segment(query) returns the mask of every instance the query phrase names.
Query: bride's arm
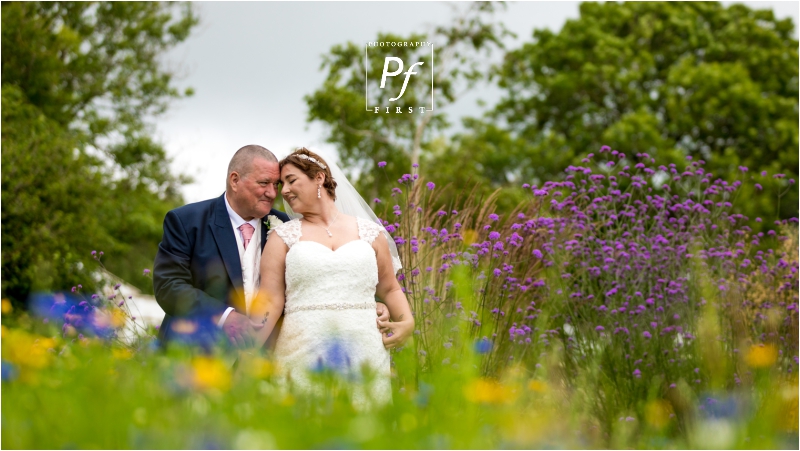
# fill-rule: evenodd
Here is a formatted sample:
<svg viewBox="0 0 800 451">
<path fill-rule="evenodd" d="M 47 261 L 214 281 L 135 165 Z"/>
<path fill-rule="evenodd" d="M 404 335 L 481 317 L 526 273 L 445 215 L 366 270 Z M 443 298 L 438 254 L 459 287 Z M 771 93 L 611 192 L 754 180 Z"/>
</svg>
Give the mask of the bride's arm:
<svg viewBox="0 0 800 451">
<path fill-rule="evenodd" d="M 392 329 L 392 337 L 384 335 L 383 341 L 386 348 L 393 348 L 401 345 L 413 334 L 415 323 L 406 297 L 397 281 L 392 263 L 392 259 L 385 234 L 379 233 L 373 243 L 377 258 L 379 282 L 376 288 L 376 295 L 382 299 L 388 308 L 392 322 L 379 322 L 380 327 Z"/>
<path fill-rule="evenodd" d="M 274 236 L 267 240 L 262 253 L 260 269 L 260 288 L 258 294 L 251 304 L 250 316 L 252 320 L 261 323 L 266 317 L 267 321 L 261 329 L 256 332 L 256 347 L 262 347 L 273 330 L 283 311 L 285 300 L 285 262 L 288 249 L 279 236 Z"/>
</svg>

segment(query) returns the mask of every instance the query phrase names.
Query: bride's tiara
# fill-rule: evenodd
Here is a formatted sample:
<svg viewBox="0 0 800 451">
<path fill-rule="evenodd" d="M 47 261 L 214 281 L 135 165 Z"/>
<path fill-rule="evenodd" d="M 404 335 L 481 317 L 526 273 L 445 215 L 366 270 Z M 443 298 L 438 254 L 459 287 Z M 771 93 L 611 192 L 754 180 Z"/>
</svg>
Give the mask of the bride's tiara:
<svg viewBox="0 0 800 451">
<path fill-rule="evenodd" d="M 323 169 L 327 169 L 327 166 L 316 159 L 307 155 L 303 154 L 295 154 L 291 156 L 296 157 L 313 162 L 314 163 L 315 163 Z"/>
</svg>

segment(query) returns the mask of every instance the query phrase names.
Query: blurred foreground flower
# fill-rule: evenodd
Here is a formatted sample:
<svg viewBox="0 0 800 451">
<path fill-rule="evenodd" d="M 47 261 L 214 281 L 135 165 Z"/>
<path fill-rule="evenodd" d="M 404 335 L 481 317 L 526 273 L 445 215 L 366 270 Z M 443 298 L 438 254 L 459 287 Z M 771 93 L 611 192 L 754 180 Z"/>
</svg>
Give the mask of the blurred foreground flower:
<svg viewBox="0 0 800 451">
<path fill-rule="evenodd" d="M 220 342 L 224 335 L 220 333 L 220 329 L 211 319 L 211 315 L 201 313 L 191 317 L 179 318 L 174 320 L 170 325 L 170 329 L 166 332 L 169 336 L 169 344 L 174 345 L 193 347 L 197 346 L 207 351 L 209 351 Z"/>
<path fill-rule="evenodd" d="M 274 365 L 272 361 L 259 356 L 250 357 L 244 355 L 240 363 L 245 374 L 249 377 L 257 379 L 264 379 L 274 374 Z"/>
<path fill-rule="evenodd" d="M 133 358 L 133 354 L 131 350 L 127 348 L 118 348 L 116 347 L 112 349 L 112 356 L 116 359 L 123 360 L 127 360 Z"/>
<path fill-rule="evenodd" d="M 231 373 L 226 364 L 217 358 L 209 357 L 197 357 L 192 360 L 193 380 L 194 387 L 201 390 L 214 389 L 226 391 L 231 387 Z"/>
<path fill-rule="evenodd" d="M 752 345 L 745 357 L 745 361 L 750 367 L 757 368 L 763 368 L 771 366 L 776 362 L 778 355 L 778 351 L 776 347 L 771 344 L 761 346 L 757 345 Z"/>
<path fill-rule="evenodd" d="M 476 403 L 488 403 L 492 404 L 513 402 L 518 395 L 514 391 L 494 380 L 486 378 L 481 378 L 472 381 L 464 387 L 464 393 L 467 400 Z"/>
<path fill-rule="evenodd" d="M 354 373 L 352 370 L 351 359 L 348 351 L 342 343 L 335 338 L 326 348 L 322 354 L 318 356 L 317 362 L 309 369 L 313 372 L 320 373 L 329 371 L 353 377 Z"/>
<path fill-rule="evenodd" d="M 529 391 L 530 390 L 537 393 L 543 393 L 547 392 L 548 388 L 547 384 L 545 382 L 533 379 L 528 384 Z"/>
<path fill-rule="evenodd" d="M 477 242 L 478 238 L 478 234 L 475 230 L 471 229 L 467 229 L 462 232 L 462 235 L 464 244 L 468 245 L 472 245 L 472 244 Z"/>
<path fill-rule="evenodd" d="M 660 429 L 667 425 L 673 413 L 672 405 L 667 401 L 663 399 L 658 399 L 648 402 L 645 408 L 645 418 L 647 423 L 657 429 Z"/>
<path fill-rule="evenodd" d="M 479 354 L 485 354 L 492 350 L 492 342 L 485 337 L 480 340 L 476 341 L 474 347 L 475 352 Z"/>
<path fill-rule="evenodd" d="M 4 382 L 16 379 L 18 375 L 20 380 L 27 383 L 34 383 L 37 379 L 36 372 L 49 366 L 53 360 L 54 352 L 50 351 L 58 345 L 56 340 L 31 334 L 21 329 L 8 329 L 3 326 L 2 343 L 3 377 Z"/>
<path fill-rule="evenodd" d="M 99 330 L 104 330 L 110 328 L 119 329 L 125 326 L 127 315 L 120 309 L 115 309 L 111 311 L 96 311 L 92 318 L 93 325 Z"/>
<path fill-rule="evenodd" d="M 779 407 L 779 427 L 785 431 L 793 432 L 796 438 L 798 429 L 798 402 L 799 398 L 798 393 L 798 380 L 796 376 L 780 386 L 778 399 Z"/>
</svg>

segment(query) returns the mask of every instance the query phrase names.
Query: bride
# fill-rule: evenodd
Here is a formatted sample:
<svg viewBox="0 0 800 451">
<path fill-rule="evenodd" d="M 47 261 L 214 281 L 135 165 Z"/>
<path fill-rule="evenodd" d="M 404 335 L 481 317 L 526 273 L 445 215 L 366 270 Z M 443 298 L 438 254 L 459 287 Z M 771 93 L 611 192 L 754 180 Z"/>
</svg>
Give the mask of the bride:
<svg viewBox="0 0 800 451">
<path fill-rule="evenodd" d="M 285 317 L 274 349 L 281 383 L 290 383 L 301 390 L 314 391 L 307 371 L 331 366 L 358 381 L 366 368 L 373 374 L 369 387 L 361 385 L 353 392 L 355 405 L 367 406 L 372 401 L 381 404 L 391 401 L 390 364 L 388 349 L 401 345 L 413 332 L 415 324 L 406 298 L 394 276 L 400 265 L 395 244 L 384 228 L 378 224 L 375 215 L 336 166 L 332 167 L 316 154 L 301 147 L 280 162 L 283 197 L 292 220 L 270 230 L 261 261 L 260 294 L 251 307 L 251 318 L 265 326 L 258 331 L 258 344 L 263 346 L 281 315 Z M 388 306 L 392 322 L 382 322 L 376 318 L 375 294 Z"/>
</svg>

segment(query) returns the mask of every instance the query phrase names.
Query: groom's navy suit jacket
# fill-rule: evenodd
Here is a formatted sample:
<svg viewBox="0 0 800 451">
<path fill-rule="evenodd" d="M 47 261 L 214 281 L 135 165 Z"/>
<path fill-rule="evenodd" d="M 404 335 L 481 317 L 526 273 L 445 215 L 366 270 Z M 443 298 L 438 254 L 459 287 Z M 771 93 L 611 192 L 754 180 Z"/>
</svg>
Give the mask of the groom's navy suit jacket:
<svg viewBox="0 0 800 451">
<path fill-rule="evenodd" d="M 166 314 L 159 331 L 159 339 L 165 344 L 176 334 L 172 327 L 175 318 L 187 318 L 206 319 L 221 314 L 229 307 L 234 307 L 238 313 L 245 314 L 242 269 L 235 236 L 225 203 L 224 194 L 217 198 L 186 205 L 168 212 L 164 220 L 163 235 L 154 263 L 153 280 L 156 300 Z M 272 209 L 268 215 L 273 215 L 285 222 L 290 220 L 285 213 Z M 266 240 L 267 226 L 262 224 L 260 241 L 262 250 Z"/>
</svg>

